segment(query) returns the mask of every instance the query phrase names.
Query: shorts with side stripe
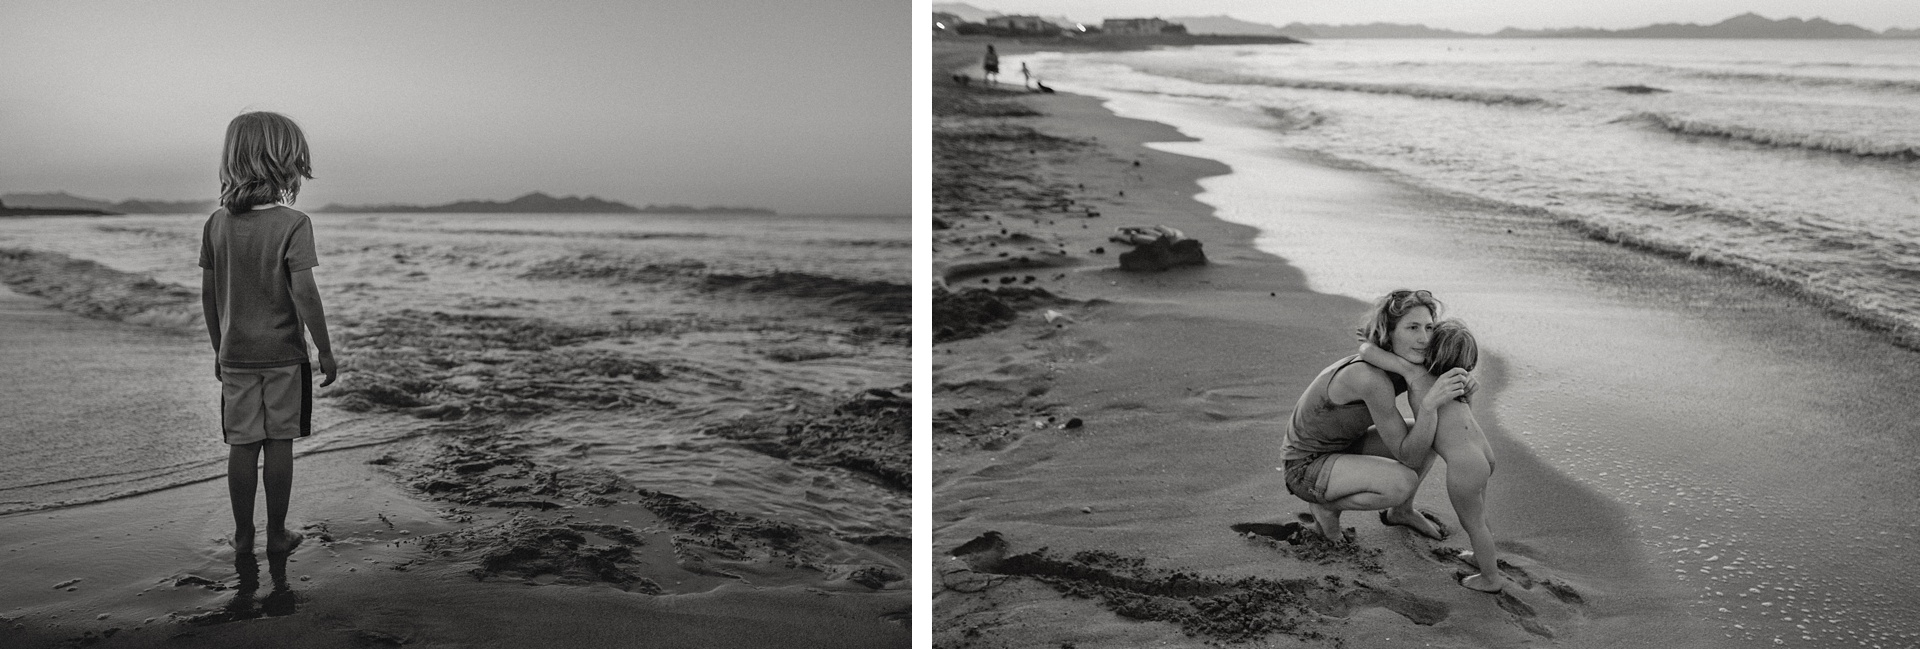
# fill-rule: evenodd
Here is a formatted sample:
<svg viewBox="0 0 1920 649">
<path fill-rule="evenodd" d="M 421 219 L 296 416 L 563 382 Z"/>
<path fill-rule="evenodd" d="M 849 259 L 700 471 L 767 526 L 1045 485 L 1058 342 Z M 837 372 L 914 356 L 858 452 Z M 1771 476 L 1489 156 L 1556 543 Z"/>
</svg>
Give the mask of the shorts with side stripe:
<svg viewBox="0 0 1920 649">
<path fill-rule="evenodd" d="M 244 368 L 222 367 L 222 426 L 225 441 L 231 445 L 252 444 L 266 439 L 289 440 L 309 435 L 311 427 L 312 397 L 312 381 L 310 364 L 267 368 Z"/>
</svg>

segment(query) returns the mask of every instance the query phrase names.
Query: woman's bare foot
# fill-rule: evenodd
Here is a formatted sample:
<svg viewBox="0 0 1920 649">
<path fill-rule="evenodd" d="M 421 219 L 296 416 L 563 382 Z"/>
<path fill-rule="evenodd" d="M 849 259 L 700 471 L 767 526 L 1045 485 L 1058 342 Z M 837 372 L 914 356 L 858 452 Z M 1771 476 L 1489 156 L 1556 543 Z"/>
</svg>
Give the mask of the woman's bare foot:
<svg viewBox="0 0 1920 649">
<path fill-rule="evenodd" d="M 288 554 L 298 547 L 304 538 L 300 533 L 284 529 L 269 531 L 268 535 L 267 550 L 269 554 Z"/>
<path fill-rule="evenodd" d="M 1465 577 L 1458 582 L 1465 587 L 1477 591 L 1491 594 L 1501 592 L 1511 582 L 1503 575 L 1497 578 L 1490 578 L 1483 574 L 1473 574 Z"/>
<path fill-rule="evenodd" d="M 1380 518 L 1383 525 L 1408 527 L 1420 534 L 1434 540 L 1444 540 L 1450 535 L 1450 531 L 1438 517 L 1430 512 L 1406 507 L 1397 507 L 1381 511 Z"/>
<path fill-rule="evenodd" d="M 241 529 L 236 531 L 230 541 L 231 546 L 235 549 L 238 554 L 250 554 L 254 552 L 254 545 L 256 533 L 254 529 L 249 528 L 247 529 Z"/>
<path fill-rule="evenodd" d="M 1310 515 L 1317 530 L 1323 538 L 1336 543 L 1345 543 L 1354 541 L 1341 530 L 1340 522 L 1341 512 L 1316 503 L 1309 503 Z"/>
</svg>

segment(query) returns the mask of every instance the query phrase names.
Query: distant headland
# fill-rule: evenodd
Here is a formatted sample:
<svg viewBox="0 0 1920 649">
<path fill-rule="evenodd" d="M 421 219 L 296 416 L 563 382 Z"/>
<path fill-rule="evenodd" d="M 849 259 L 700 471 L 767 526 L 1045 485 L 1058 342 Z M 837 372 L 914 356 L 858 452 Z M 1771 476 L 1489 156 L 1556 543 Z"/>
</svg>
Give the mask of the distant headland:
<svg viewBox="0 0 1920 649">
<path fill-rule="evenodd" d="M 465 200 L 444 204 L 427 206 L 404 204 L 358 205 L 329 204 L 312 211 L 338 213 L 603 213 L 776 215 L 774 210 L 764 208 L 719 206 L 697 207 L 680 204 L 634 206 L 593 196 L 579 197 L 574 196 L 556 197 L 540 192 L 532 192 L 509 201 Z M 131 214 L 208 214 L 218 207 L 216 200 L 167 201 L 136 199 L 113 202 L 76 196 L 63 192 L 44 193 L 11 193 L 0 195 L 0 216 L 116 215 Z"/>
<path fill-rule="evenodd" d="M 662 213 L 685 214 L 743 214 L 774 215 L 773 210 L 759 208 L 712 206 L 703 208 L 683 205 L 648 205 L 641 209 L 621 202 L 604 200 L 594 196 L 578 197 L 574 196 L 556 197 L 540 192 L 532 192 L 509 201 L 465 200 L 439 205 L 424 206 L 401 204 L 390 204 L 354 206 L 331 204 L 318 208 L 315 212 L 332 213 Z"/>
<path fill-rule="evenodd" d="M 935 36 L 982 35 L 1004 37 L 1063 37 L 1087 40 L 1093 46 L 1101 35 L 1146 33 L 1194 38 L 1249 37 L 1306 39 L 1437 38 L 1624 38 L 1809 39 L 1920 39 L 1920 28 L 1889 28 L 1879 33 L 1853 24 L 1831 22 L 1818 16 L 1805 20 L 1795 17 L 1774 20 L 1749 12 L 1710 25 L 1665 23 L 1618 30 L 1587 28 L 1523 29 L 1508 27 L 1490 35 L 1434 28 L 1416 24 L 1381 23 L 1337 25 L 1294 22 L 1283 26 L 1240 20 L 1227 15 L 1105 19 L 1099 24 L 1077 22 L 1061 16 L 1006 15 L 960 2 L 937 2 L 932 5 Z"/>
</svg>

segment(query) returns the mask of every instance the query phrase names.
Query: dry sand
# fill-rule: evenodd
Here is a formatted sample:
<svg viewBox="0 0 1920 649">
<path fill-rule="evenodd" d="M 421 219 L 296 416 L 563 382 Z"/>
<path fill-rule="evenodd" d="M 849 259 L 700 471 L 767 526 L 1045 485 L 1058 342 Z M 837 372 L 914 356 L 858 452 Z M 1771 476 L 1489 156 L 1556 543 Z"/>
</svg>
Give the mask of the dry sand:
<svg viewBox="0 0 1920 649">
<path fill-rule="evenodd" d="M 994 89 L 955 85 L 946 72 L 976 65 L 983 41 L 943 41 L 935 44 L 935 264 L 949 294 L 936 301 L 935 396 L 935 635 L 937 646 L 1197 646 L 1224 641 L 1266 646 L 1505 646 L 1540 643 L 1694 644 L 1721 635 L 1674 605 L 1683 594 L 1649 570 L 1620 508 L 1547 466 L 1492 421 L 1488 433 L 1500 458 L 1492 518 L 1524 588 L 1494 598 L 1455 585 L 1464 535 L 1438 543 L 1378 524 L 1370 512 L 1350 513 L 1344 522 L 1358 533 L 1358 550 L 1332 548 L 1293 533 L 1303 504 L 1285 493 L 1277 470 L 1279 427 L 1308 379 L 1353 348 L 1352 325 L 1366 305 L 1354 299 L 1309 292 L 1299 271 L 1252 246 L 1253 229 L 1215 219 L 1211 208 L 1194 200 L 1198 178 L 1228 171 L 1218 163 L 1151 150 L 1140 143 L 1184 139 L 1163 124 L 1115 117 L 1089 97 L 1021 93 L 1017 82 Z M 1169 225 L 1204 243 L 1209 265 L 1157 273 L 1121 273 L 1113 260 L 1126 246 L 1105 241 L 1116 226 Z M 1451 520 L 1441 468 L 1429 477 L 1418 502 Z M 1497 364 L 1481 372 L 1487 390 L 1476 409 L 1491 409 L 1506 380 Z M 1363 209 L 1385 197 L 1343 196 L 1347 209 Z"/>
</svg>

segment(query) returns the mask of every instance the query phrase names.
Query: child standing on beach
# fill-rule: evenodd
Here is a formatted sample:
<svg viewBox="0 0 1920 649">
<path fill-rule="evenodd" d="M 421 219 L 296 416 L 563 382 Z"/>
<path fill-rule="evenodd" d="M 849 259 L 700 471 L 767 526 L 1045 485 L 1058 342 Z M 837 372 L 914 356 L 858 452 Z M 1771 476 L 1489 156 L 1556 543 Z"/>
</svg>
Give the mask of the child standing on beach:
<svg viewBox="0 0 1920 649">
<path fill-rule="evenodd" d="M 1498 568 L 1499 555 L 1485 515 L 1485 491 L 1494 466 L 1494 456 L 1483 432 L 1473 415 L 1468 396 L 1462 396 L 1438 407 L 1433 449 L 1447 465 L 1447 484 L 1449 497 L 1461 526 L 1467 532 L 1472 550 L 1459 556 L 1480 568 L 1480 573 L 1465 576 L 1460 583 L 1467 588 L 1489 593 L 1501 592 L 1510 581 Z M 1438 376 L 1456 368 L 1471 371 L 1477 364 L 1477 341 L 1463 323 L 1455 318 L 1435 323 L 1426 350 L 1425 367 L 1368 343 L 1362 343 L 1360 357 L 1367 363 L 1401 375 L 1409 384 L 1409 399 L 1418 399 L 1431 387 Z"/>
<path fill-rule="evenodd" d="M 302 538 L 285 527 L 292 481 L 292 440 L 310 434 L 312 376 L 303 331 L 311 336 L 326 387 L 338 375 L 312 270 L 318 263 L 309 216 L 286 206 L 296 199 L 303 178 L 312 178 L 307 144 L 299 127 L 289 118 L 270 112 L 249 112 L 232 119 L 226 132 L 220 167 L 221 204 L 204 225 L 199 264 L 203 269 L 202 300 L 207 328 L 216 354 L 215 376 L 222 382 L 222 423 L 224 439 L 230 445 L 228 480 L 235 528 L 232 545 L 240 554 L 253 552 L 256 468 L 263 450 L 269 555 L 290 553 Z"/>
</svg>

